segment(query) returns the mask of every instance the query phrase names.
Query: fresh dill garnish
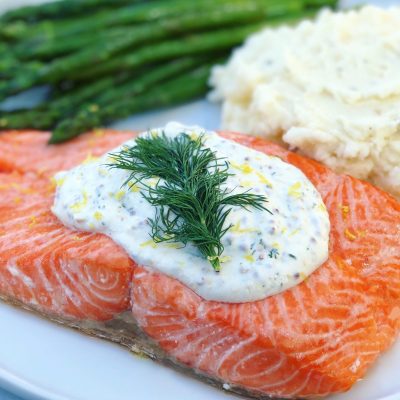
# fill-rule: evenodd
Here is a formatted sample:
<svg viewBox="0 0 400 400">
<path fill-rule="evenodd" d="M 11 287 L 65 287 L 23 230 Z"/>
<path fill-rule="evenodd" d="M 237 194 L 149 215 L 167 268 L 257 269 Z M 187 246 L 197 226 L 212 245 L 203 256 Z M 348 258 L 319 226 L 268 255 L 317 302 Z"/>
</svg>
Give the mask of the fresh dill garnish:
<svg viewBox="0 0 400 400">
<path fill-rule="evenodd" d="M 191 243 L 196 246 L 202 255 L 208 259 L 215 271 L 220 271 L 221 258 L 224 248 L 221 239 L 233 225 L 225 226 L 226 219 L 232 210 L 232 206 L 269 211 L 264 206 L 267 200 L 265 196 L 247 192 L 236 194 L 222 186 L 232 174 L 228 173 L 229 165 L 228 161 L 217 157 L 216 153 L 203 145 L 203 136 L 193 139 L 185 133 L 181 133 L 175 137 L 169 139 L 164 132 L 136 138 L 136 145 L 122 148 L 120 152 L 111 155 L 114 162 L 108 166 L 132 172 L 123 185 L 141 185 L 142 195 L 156 210 L 155 218 L 148 221 L 151 227 L 151 237 L 155 243 L 164 242 L 187 244 Z M 145 180 L 160 177 L 155 185 L 151 185 Z"/>
</svg>

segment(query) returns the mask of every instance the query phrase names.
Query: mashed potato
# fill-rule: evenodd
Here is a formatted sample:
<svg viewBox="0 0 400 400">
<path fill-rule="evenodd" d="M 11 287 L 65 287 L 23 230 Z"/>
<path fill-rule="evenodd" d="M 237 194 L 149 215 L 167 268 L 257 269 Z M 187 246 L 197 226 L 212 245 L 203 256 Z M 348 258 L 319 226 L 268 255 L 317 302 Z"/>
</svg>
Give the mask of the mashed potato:
<svg viewBox="0 0 400 400">
<path fill-rule="evenodd" d="M 283 142 L 324 163 L 339 172 L 344 172 L 363 179 L 367 179 L 400 198 L 400 6 L 386 10 L 368 5 L 360 10 L 338 13 L 324 10 L 314 22 L 306 21 L 294 28 L 266 29 L 250 37 L 243 46 L 236 51 L 227 65 L 214 67 L 210 83 L 215 87 L 211 98 L 223 101 L 223 128 L 260 135 Z"/>
</svg>

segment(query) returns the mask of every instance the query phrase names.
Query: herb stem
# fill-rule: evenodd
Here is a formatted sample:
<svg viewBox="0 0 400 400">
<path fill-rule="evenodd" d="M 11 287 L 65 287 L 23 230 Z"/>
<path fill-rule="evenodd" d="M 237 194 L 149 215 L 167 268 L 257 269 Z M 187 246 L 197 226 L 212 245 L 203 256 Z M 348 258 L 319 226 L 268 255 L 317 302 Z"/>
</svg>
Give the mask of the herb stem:
<svg viewBox="0 0 400 400">
<path fill-rule="evenodd" d="M 123 185 L 140 184 L 141 194 L 156 210 L 154 219 L 149 219 L 151 230 L 151 236 L 154 242 L 181 243 L 185 246 L 190 243 L 198 249 L 203 257 L 209 261 L 215 271 L 221 271 L 221 257 L 224 250 L 222 238 L 232 225 L 226 226 L 226 220 L 234 206 L 246 209 L 252 208 L 269 211 L 264 206 L 267 200 L 265 196 L 247 192 L 234 194 L 224 186 L 229 176 L 229 162 L 219 157 L 209 148 L 203 146 L 203 136 L 193 139 L 183 132 L 171 138 L 162 133 L 137 138 L 135 146 L 123 148 L 120 152 L 112 155 L 114 162 L 109 167 L 127 170 L 131 173 Z M 150 185 L 148 179 L 159 178 L 156 185 Z"/>
</svg>

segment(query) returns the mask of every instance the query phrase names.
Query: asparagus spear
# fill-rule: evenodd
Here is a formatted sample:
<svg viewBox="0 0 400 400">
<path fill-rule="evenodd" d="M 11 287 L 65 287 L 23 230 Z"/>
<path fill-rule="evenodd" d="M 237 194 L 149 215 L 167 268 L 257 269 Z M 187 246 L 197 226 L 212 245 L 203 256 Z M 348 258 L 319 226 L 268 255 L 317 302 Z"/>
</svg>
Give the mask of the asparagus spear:
<svg viewBox="0 0 400 400">
<path fill-rule="evenodd" d="M 308 7 L 329 7 L 333 8 L 337 6 L 338 4 L 338 0 L 305 0 L 305 6 Z"/>
<path fill-rule="evenodd" d="M 0 18 L 0 23 L 18 20 L 19 21 L 36 22 L 41 19 L 48 18 L 57 19 L 79 15 L 96 10 L 102 7 L 117 7 L 140 1 L 138 0 L 63 0 L 54 2 L 37 5 L 21 7 L 7 12 Z"/>
<path fill-rule="evenodd" d="M 189 57 L 173 61 L 167 64 L 157 66 L 136 79 L 132 76 L 125 76 L 122 81 L 120 78 L 108 78 L 94 83 L 77 92 L 74 92 L 61 98 L 40 106 L 36 109 L 9 113 L 0 120 L 0 128 L 17 129 L 27 128 L 38 129 L 52 129 L 55 124 L 58 120 L 67 116 L 77 109 L 84 102 L 90 101 L 91 107 L 96 107 L 106 104 L 123 100 L 136 95 L 148 89 L 152 86 L 204 63 L 206 59 L 198 57 Z M 130 78 L 134 79 L 131 82 L 120 85 Z"/>
<path fill-rule="evenodd" d="M 266 22 L 258 22 L 240 27 L 220 30 L 211 32 L 195 34 L 178 39 L 171 40 L 144 47 L 139 49 L 135 52 L 124 54 L 117 56 L 112 59 L 99 64 L 88 70 L 81 70 L 72 73 L 69 71 L 71 79 L 77 79 L 81 80 L 95 77 L 114 72 L 118 70 L 130 70 L 144 65 L 151 62 L 159 62 L 161 61 L 192 54 L 202 54 L 231 48 L 236 45 L 240 44 L 247 36 L 265 26 Z M 298 19 L 300 15 L 290 15 L 290 16 L 269 21 L 269 25 L 285 22 Z M 58 72 L 50 77 L 53 79 L 58 75 Z"/>
<path fill-rule="evenodd" d="M 240 23 L 246 23 L 263 20 L 268 16 L 278 16 L 291 11 L 300 11 L 299 5 L 297 0 L 286 0 L 283 5 L 282 2 L 272 3 L 267 7 L 264 5 L 265 1 L 264 0 L 238 6 L 233 4 L 226 7 L 211 8 L 205 13 L 193 13 L 132 28 L 127 28 L 116 37 L 111 37 L 92 46 L 68 57 L 64 57 L 52 64 L 52 74 L 60 75 L 83 69 L 99 62 L 110 59 L 112 55 L 123 51 L 133 46 L 146 43 L 148 41 L 154 41 L 166 38 L 172 35 L 181 34 L 203 29 L 218 27 L 222 27 L 226 25 Z"/>
<path fill-rule="evenodd" d="M 37 112 L 27 111 L 8 115 L 0 117 L 0 129 L 25 129 L 28 127 L 32 129 L 45 130 L 49 129 L 53 126 L 55 121 L 60 118 L 60 114 L 55 110 L 50 109 L 45 112 Z"/>
<path fill-rule="evenodd" d="M 207 81 L 211 65 L 205 65 L 193 71 L 160 85 L 153 90 L 146 92 L 139 96 L 124 100 L 102 107 L 93 107 L 89 106 L 73 118 L 63 121 L 57 126 L 52 135 L 49 143 L 59 143 L 72 138 L 87 130 L 104 125 L 114 120 L 126 117 L 134 113 L 139 112 L 158 107 L 162 107 L 177 104 L 191 100 L 201 96 L 207 91 Z"/>
<path fill-rule="evenodd" d="M 208 28 L 221 27 L 232 24 L 240 23 L 240 24 L 263 20 L 267 17 L 274 17 L 284 15 L 288 13 L 301 11 L 302 6 L 299 0 L 271 1 L 267 3 L 263 0 L 252 0 L 251 2 L 227 4 L 210 6 L 208 10 L 195 13 L 191 13 L 133 27 L 121 27 L 108 30 L 102 33 L 97 41 L 93 44 L 93 34 L 87 35 L 74 35 L 62 41 L 50 40 L 35 47 L 34 41 L 28 41 L 19 45 L 16 51 L 20 58 L 26 59 L 34 57 L 44 50 L 47 55 L 57 52 L 64 48 L 81 48 L 92 41 L 92 46 L 68 57 L 61 58 L 58 63 L 66 69 L 71 70 L 71 65 L 78 64 L 82 69 L 85 65 L 85 61 L 89 65 L 98 60 L 103 60 L 118 52 L 135 45 L 166 38 L 172 35 L 184 33 Z"/>
<path fill-rule="evenodd" d="M 85 48 L 88 46 L 96 45 L 96 43 L 105 43 L 116 38 L 123 36 L 132 29 L 137 29 L 126 27 L 121 27 L 109 28 L 94 35 L 92 32 L 69 36 L 62 40 L 57 40 L 57 38 L 49 38 L 45 40 L 26 40 L 19 43 L 14 46 L 14 53 L 19 59 L 24 60 L 33 58 L 44 59 L 53 59 Z"/>
<path fill-rule="evenodd" d="M 108 27 L 133 24 L 154 21 L 173 16 L 181 15 L 185 12 L 195 12 L 199 10 L 205 10 L 213 5 L 220 6 L 223 4 L 251 2 L 253 0 L 197 0 L 193 2 L 186 0 L 155 0 L 153 1 L 140 3 L 121 8 L 111 12 L 100 12 L 90 16 L 60 22 L 49 20 L 32 26 L 22 21 L 18 21 L 13 24 L 0 25 L 0 35 L 11 40 L 20 39 L 26 39 L 45 40 L 49 38 L 57 38 L 60 40 L 70 35 L 92 32 L 92 33 Z"/>
<path fill-rule="evenodd" d="M 181 39 L 177 39 L 144 47 L 133 53 L 116 57 L 115 59 L 93 67 L 86 71 L 81 72 L 78 63 L 73 66 L 67 66 L 59 63 L 44 65 L 37 65 L 21 74 L 17 73 L 14 79 L 0 84 L 0 98 L 26 90 L 37 84 L 59 81 L 68 77 L 77 77 L 85 79 L 91 79 L 108 73 L 112 74 L 120 71 L 136 69 L 146 64 L 188 55 L 199 54 L 203 54 L 212 51 L 227 49 L 242 42 L 247 35 L 260 28 L 261 24 L 254 24 L 243 27 L 235 28 L 213 32 L 198 34 L 191 37 Z M 71 75 L 71 68 L 76 73 Z"/>
</svg>

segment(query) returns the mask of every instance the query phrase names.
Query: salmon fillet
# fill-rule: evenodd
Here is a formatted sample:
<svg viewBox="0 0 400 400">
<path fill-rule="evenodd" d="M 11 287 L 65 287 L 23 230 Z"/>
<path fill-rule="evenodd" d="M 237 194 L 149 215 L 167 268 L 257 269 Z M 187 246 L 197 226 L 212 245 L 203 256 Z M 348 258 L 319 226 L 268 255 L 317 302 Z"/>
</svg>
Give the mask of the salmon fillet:
<svg viewBox="0 0 400 400">
<path fill-rule="evenodd" d="M 48 145 L 49 133 L 34 131 L 8 131 L 0 133 L 0 172 L 7 172 L 18 171 L 22 173 L 33 172 L 42 177 L 49 177 L 53 176 L 55 172 L 62 170 L 69 169 L 86 160 L 101 155 L 122 143 L 132 138 L 133 132 L 105 130 L 97 130 L 97 131 L 83 135 L 61 145 Z"/>
<path fill-rule="evenodd" d="M 265 394 L 287 398 L 320 396 L 349 389 L 367 370 L 377 357 L 393 343 L 400 328 L 400 204 L 390 196 L 367 183 L 342 175 L 337 175 L 321 164 L 283 149 L 262 139 L 224 132 L 225 137 L 268 154 L 275 155 L 300 168 L 320 192 L 329 211 L 331 226 L 329 259 L 303 283 L 272 297 L 252 303 L 232 304 L 206 301 L 178 281 L 135 264 L 111 239 L 102 235 L 71 231 L 59 223 L 49 210 L 53 200 L 54 186 L 50 178 L 57 170 L 69 168 L 89 157 L 100 155 L 132 137 L 132 133 L 103 131 L 84 135 L 64 145 L 46 146 L 50 134 L 35 132 L 6 132 L 0 136 L 0 292 L 6 297 L 14 298 L 49 315 L 78 320 L 108 321 L 129 310 L 140 328 L 162 348 L 170 359 L 234 387 L 244 387 L 254 395 Z"/>
</svg>

